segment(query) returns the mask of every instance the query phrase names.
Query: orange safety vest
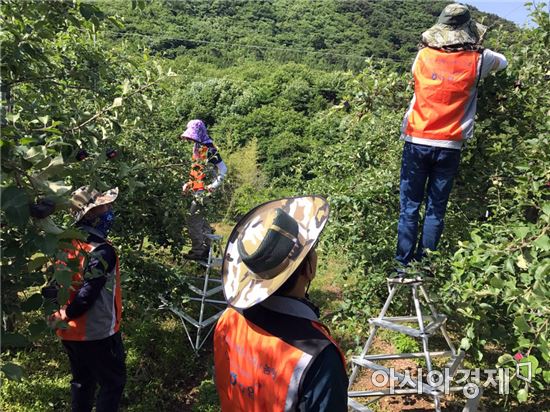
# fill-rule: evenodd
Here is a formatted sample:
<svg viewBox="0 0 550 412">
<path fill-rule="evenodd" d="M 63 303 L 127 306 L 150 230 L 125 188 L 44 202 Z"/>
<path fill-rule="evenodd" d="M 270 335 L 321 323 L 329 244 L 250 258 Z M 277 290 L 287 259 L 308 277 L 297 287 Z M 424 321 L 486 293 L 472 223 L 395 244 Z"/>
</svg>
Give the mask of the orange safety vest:
<svg viewBox="0 0 550 412">
<path fill-rule="evenodd" d="M 84 314 L 77 318 L 68 320 L 68 329 L 57 329 L 57 335 L 63 340 L 78 341 L 97 340 L 106 338 L 118 332 L 120 327 L 122 308 L 122 298 L 121 294 L 119 261 L 117 255 L 116 264 L 112 271 L 107 274 L 107 281 L 96 300 L 89 309 Z M 87 243 L 77 240 L 73 240 L 74 249 L 68 251 L 67 256 L 69 260 L 78 260 L 79 271 L 73 275 L 69 298 L 66 304 L 71 303 L 77 294 L 84 280 L 84 272 L 86 261 L 86 256 L 95 250 L 96 248 L 105 243 Z"/>
<path fill-rule="evenodd" d="M 323 325 L 316 321 L 295 317 L 289 322 L 288 317 L 277 320 L 276 313 L 257 305 L 245 310 L 242 314 L 232 308 L 228 308 L 218 321 L 214 336 L 215 380 L 223 412 L 275 412 L 294 411 L 299 403 L 301 384 L 309 367 L 326 346 L 333 344 L 339 350 L 345 369 L 345 359 L 337 345 L 332 339 Z M 250 319 L 268 319 L 270 331 L 263 329 Z M 252 311 L 255 315 L 246 314 Z"/>
<path fill-rule="evenodd" d="M 208 148 L 207 146 L 200 147 L 198 157 L 193 153 L 192 159 L 194 162 L 191 167 L 189 175 L 189 182 L 191 185 L 191 190 L 196 191 L 206 190 L 205 189 L 204 179 L 206 178 L 205 167 L 207 162 Z"/>
<path fill-rule="evenodd" d="M 462 140 L 470 138 L 473 132 L 473 126 L 476 107 L 478 68 L 479 61 L 482 55 L 479 51 L 466 50 L 455 52 L 447 52 L 426 47 L 419 52 L 413 70 L 415 85 L 414 97 L 404 120 L 402 132 L 406 140 L 415 142 L 415 138 L 444 141 L 457 142 L 454 147 L 460 147 Z"/>
</svg>

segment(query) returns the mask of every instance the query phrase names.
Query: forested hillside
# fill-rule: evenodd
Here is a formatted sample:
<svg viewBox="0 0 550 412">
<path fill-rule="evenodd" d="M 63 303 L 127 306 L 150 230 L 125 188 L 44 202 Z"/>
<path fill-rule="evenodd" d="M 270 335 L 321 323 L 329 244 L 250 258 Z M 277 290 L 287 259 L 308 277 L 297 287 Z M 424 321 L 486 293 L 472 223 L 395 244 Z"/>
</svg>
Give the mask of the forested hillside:
<svg viewBox="0 0 550 412">
<path fill-rule="evenodd" d="M 38 293 L 52 276 L 61 286 L 60 301 L 71 282 L 70 271 L 48 270 L 78 233 L 73 229 L 67 203 L 70 191 L 89 183 L 102 190 L 119 186 L 113 241 L 120 253 L 125 303 L 123 328 L 127 350 L 128 381 L 123 401 L 124 411 L 219 411 L 212 381 L 210 348 L 195 357 L 177 320 L 158 309 L 160 294 L 185 305 L 188 292 L 180 278 L 194 275 L 197 268 L 180 257 L 189 247 L 185 225 L 190 199 L 181 195 L 181 185 L 187 178 L 191 148 L 177 138 L 189 119 L 203 118 L 230 171 L 222 189 L 216 195 L 208 217 L 224 235 L 249 208 L 275 197 L 313 193 L 328 197 L 332 215 L 320 243 L 321 266 L 311 294 L 321 305 L 323 318 L 351 356 L 369 333 L 365 318 L 376 313 L 387 293 L 385 278 L 393 268 L 399 203 L 400 122 L 412 93 L 410 68 L 421 32 L 431 26 L 446 2 L 386 1 L 236 1 L 28 2 L 2 1 L 2 136 L 1 140 L 2 268 L 2 382 L 0 408 L 6 411 L 69 410 L 69 366 L 64 353 L 44 320 L 54 307 Z M 535 372 L 531 385 L 515 380 L 508 398 L 487 389 L 483 402 L 487 410 L 545 410 L 549 407 L 550 355 L 548 336 L 550 313 L 550 169 L 549 20 L 543 4 L 533 10 L 536 28 L 520 29 L 506 21 L 474 11 L 473 15 L 491 26 L 484 45 L 506 55 L 510 67 L 481 82 L 475 135 L 464 150 L 459 175 L 451 196 L 440 250 L 422 263 L 434 273 L 439 306 L 449 315 L 450 334 L 468 352 L 467 367 L 514 366 L 512 355 L 520 352 Z M 397 342 L 388 335 L 387 342 L 414 351 L 414 342 Z"/>
<path fill-rule="evenodd" d="M 402 67 L 408 67 L 410 58 L 417 49 L 418 35 L 433 23 L 447 1 L 356 1 L 311 1 L 307 0 L 271 1 L 222 1 L 187 2 L 177 1 L 153 2 L 143 10 L 135 8 L 131 13 L 123 3 L 107 2 L 102 6 L 103 10 L 124 16 L 125 26 L 109 34 L 114 38 L 128 41 L 132 46 L 144 45 L 154 53 L 171 59 L 180 55 L 199 57 L 202 62 L 211 62 L 225 67 L 247 60 L 261 61 L 271 59 L 281 62 L 296 62 L 319 68 L 362 70 L 366 57 L 384 58 Z M 507 31 L 517 29 L 514 25 L 493 15 L 484 14 L 474 11 L 472 15 L 489 25 L 502 25 Z"/>
</svg>

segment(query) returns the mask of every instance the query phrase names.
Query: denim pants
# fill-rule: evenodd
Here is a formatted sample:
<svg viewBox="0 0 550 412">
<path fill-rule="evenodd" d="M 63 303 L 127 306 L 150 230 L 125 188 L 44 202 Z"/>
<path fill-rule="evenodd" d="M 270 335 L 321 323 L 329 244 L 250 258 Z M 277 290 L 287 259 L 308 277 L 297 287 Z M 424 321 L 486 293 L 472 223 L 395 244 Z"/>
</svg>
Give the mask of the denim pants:
<svg viewBox="0 0 550 412">
<path fill-rule="evenodd" d="M 105 339 L 90 341 L 71 341 L 63 340 L 62 342 L 68 354 L 73 378 L 71 382 L 72 412 L 90 412 L 93 407 L 97 383 L 100 385 L 96 403 L 96 412 L 117 412 L 126 380 L 125 353 L 120 332 L 115 334 Z"/>
<path fill-rule="evenodd" d="M 460 160 L 460 150 L 414 144 L 409 142 L 405 142 L 402 159 L 400 186 L 400 210 L 396 260 L 405 266 L 413 259 L 420 260 L 426 248 L 435 251 L 444 227 L 444 217 L 449 196 Z M 417 245 L 419 213 L 420 207 L 425 197 L 426 199 L 425 215 L 421 237 Z"/>
</svg>

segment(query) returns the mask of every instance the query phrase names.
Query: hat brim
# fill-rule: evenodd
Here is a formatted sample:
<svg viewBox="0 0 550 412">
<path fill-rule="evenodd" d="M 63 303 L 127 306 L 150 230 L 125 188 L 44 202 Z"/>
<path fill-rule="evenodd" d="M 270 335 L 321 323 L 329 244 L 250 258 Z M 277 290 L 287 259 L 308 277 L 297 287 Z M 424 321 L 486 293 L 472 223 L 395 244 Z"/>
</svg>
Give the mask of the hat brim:
<svg viewBox="0 0 550 412">
<path fill-rule="evenodd" d="M 301 197 L 287 198 L 271 201 L 256 207 L 249 212 L 240 220 L 230 234 L 224 255 L 222 270 L 223 289 L 226 300 L 231 306 L 242 309 L 248 308 L 263 301 L 273 294 L 294 272 L 316 243 L 329 217 L 329 204 L 323 197 L 314 195 Z M 254 219 L 268 211 L 277 208 L 281 208 L 299 223 L 299 237 L 303 240 L 302 249 L 277 276 L 271 279 L 261 279 L 254 275 L 243 261 L 238 252 L 238 238 L 251 224 L 255 225 Z"/>
<path fill-rule="evenodd" d="M 81 210 L 75 213 L 75 223 L 79 222 L 88 212 L 96 207 L 107 204 L 113 203 L 117 199 L 119 192 L 118 187 L 115 187 L 97 196 L 94 200 L 94 202 L 87 205 Z"/>
<path fill-rule="evenodd" d="M 422 34 L 422 42 L 430 47 L 438 48 L 443 47 L 454 46 L 464 44 L 477 44 L 483 37 L 488 28 L 481 24 L 474 21 L 471 21 L 458 27 L 454 27 L 439 23 L 436 24 Z"/>
</svg>

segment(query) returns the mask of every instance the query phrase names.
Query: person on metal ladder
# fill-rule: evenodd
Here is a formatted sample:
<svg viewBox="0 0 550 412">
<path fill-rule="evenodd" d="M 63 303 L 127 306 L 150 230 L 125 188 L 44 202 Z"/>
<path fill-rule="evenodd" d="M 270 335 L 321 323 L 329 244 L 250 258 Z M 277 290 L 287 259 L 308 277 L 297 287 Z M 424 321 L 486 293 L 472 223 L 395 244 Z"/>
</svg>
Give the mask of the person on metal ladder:
<svg viewBox="0 0 550 412">
<path fill-rule="evenodd" d="M 504 69 L 507 65 L 507 59 L 502 55 L 480 46 L 487 28 L 471 19 L 469 9 L 464 5 L 456 3 L 447 5 L 440 15 L 436 24 L 422 34 L 422 44 L 412 67 L 414 79 L 414 96 L 404 117 L 401 130 L 401 139 L 405 141 L 402 158 L 400 185 L 400 210 L 396 258 L 401 268 L 413 260 L 420 260 L 427 250 L 436 250 L 444 225 L 444 217 L 449 196 L 458 167 L 462 148 L 465 142 L 472 137 L 476 107 L 477 90 L 479 81 L 491 72 Z M 426 209 L 421 236 L 417 244 L 419 209 L 426 194 Z"/>
<path fill-rule="evenodd" d="M 183 195 L 190 193 L 194 196 L 190 209 L 190 215 L 188 219 L 188 230 L 192 245 L 190 252 L 184 255 L 184 258 L 195 260 L 207 260 L 211 241 L 205 236 L 213 231 L 206 220 L 205 213 L 209 194 L 220 186 L 227 172 L 227 168 L 212 140 L 209 136 L 204 121 L 195 119 L 188 122 L 186 129 L 181 135 L 181 139 L 193 143 L 192 165 L 189 174 L 189 181 L 182 186 Z M 215 175 L 211 183 L 206 186 L 205 181 L 210 173 Z"/>
</svg>

